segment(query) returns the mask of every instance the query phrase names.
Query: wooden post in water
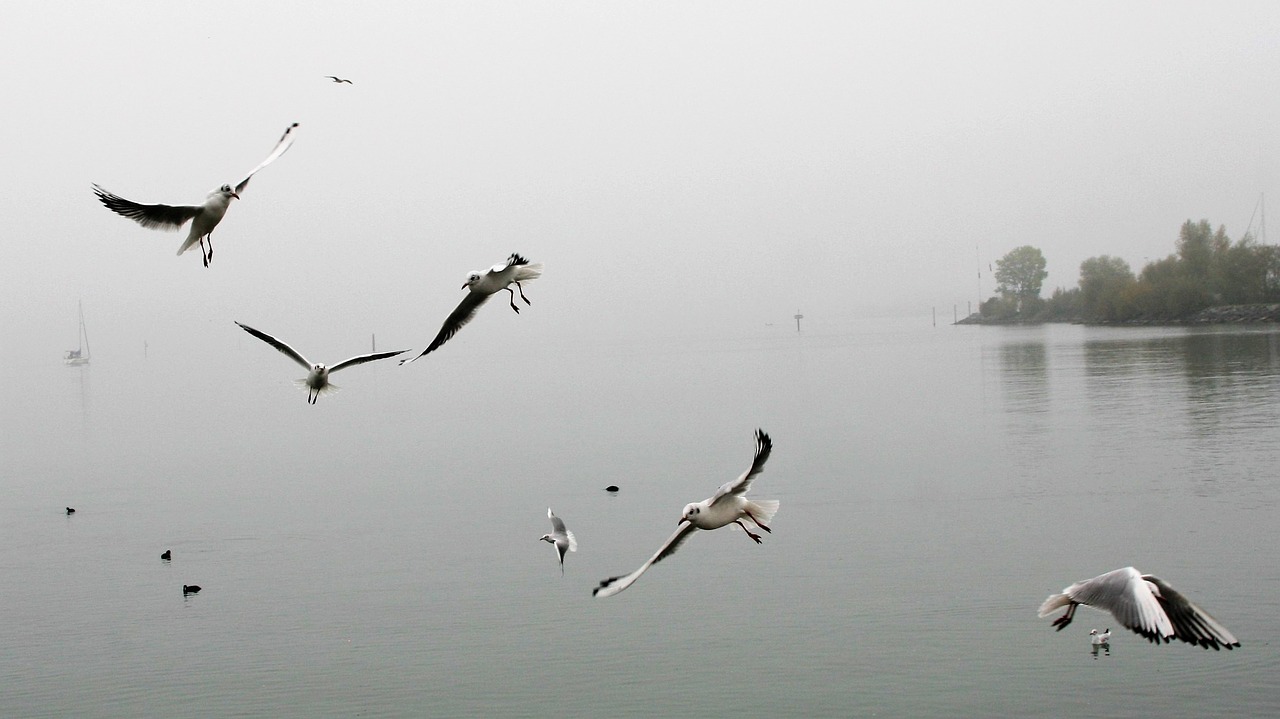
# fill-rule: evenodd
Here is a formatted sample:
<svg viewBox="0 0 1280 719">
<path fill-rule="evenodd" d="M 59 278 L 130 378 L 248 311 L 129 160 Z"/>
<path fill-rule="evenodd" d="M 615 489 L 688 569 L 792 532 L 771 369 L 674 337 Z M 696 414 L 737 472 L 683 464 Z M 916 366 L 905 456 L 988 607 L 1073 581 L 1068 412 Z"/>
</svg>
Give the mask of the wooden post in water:
<svg viewBox="0 0 1280 719">
<path fill-rule="evenodd" d="M 800 321 L 803 317 L 803 315 L 799 313 L 799 309 L 794 317 L 796 321 L 797 325 L 797 332 L 801 331 L 800 330 Z"/>
</svg>

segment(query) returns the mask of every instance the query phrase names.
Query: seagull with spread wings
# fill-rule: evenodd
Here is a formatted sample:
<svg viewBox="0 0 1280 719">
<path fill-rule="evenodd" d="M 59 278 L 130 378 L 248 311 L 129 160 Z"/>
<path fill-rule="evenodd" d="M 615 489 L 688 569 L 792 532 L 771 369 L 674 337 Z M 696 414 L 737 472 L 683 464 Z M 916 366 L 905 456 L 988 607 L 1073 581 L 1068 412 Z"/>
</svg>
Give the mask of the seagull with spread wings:
<svg viewBox="0 0 1280 719">
<path fill-rule="evenodd" d="M 557 551 L 562 574 L 564 570 L 564 557 L 567 552 L 576 552 L 578 545 L 573 532 L 567 528 L 563 521 L 548 508 L 547 513 L 553 528 L 551 533 L 545 534 L 540 537 L 540 541 L 545 541 L 553 545 Z"/>
<path fill-rule="evenodd" d="M 308 370 L 307 378 L 296 380 L 299 385 L 308 388 L 308 402 L 314 405 L 320 394 L 336 390 L 339 388 L 329 382 L 329 375 L 346 367 L 391 357 L 409 350 L 370 353 L 349 358 L 330 367 L 323 364 L 313 363 L 287 344 L 270 335 L 238 322 L 235 323 L 245 331 L 270 345 Z"/>
<path fill-rule="evenodd" d="M 1071 623 L 1077 606 L 1084 604 L 1109 612 L 1125 627 L 1157 644 L 1175 639 L 1215 650 L 1224 647 L 1229 650 L 1240 645 L 1236 638 L 1219 622 L 1164 581 L 1154 576 L 1141 573 L 1131 565 L 1068 586 L 1060 593 L 1050 595 L 1040 607 L 1038 616 L 1045 617 L 1066 606 L 1066 612 L 1052 623 L 1060 631 Z"/>
<path fill-rule="evenodd" d="M 518 254 L 512 253 L 505 264 L 495 265 L 485 273 L 474 271 L 470 273 L 462 288 L 471 290 L 446 320 L 435 338 L 425 350 L 415 357 L 399 361 L 402 365 L 420 358 L 442 346 L 473 318 L 478 308 L 488 300 L 490 296 L 504 289 L 510 293 L 510 306 L 517 314 L 521 311 L 514 301 L 515 291 L 510 288 L 514 284 L 526 305 L 532 302 L 524 295 L 521 283 L 531 281 L 541 276 L 543 263 L 532 263 Z"/>
<path fill-rule="evenodd" d="M 342 83 L 349 84 L 353 84 L 351 80 L 345 79 L 330 75 L 324 77 L 331 79 L 335 83 L 341 84 Z"/>
<path fill-rule="evenodd" d="M 179 256 L 199 242 L 204 264 L 208 268 L 213 256 L 211 233 L 223 218 L 232 199 L 238 199 L 256 173 L 285 153 L 294 141 L 294 131 L 299 125 L 295 122 L 288 127 L 268 156 L 254 168 L 235 187 L 225 184 L 209 193 L 201 205 L 174 206 L 162 204 L 140 204 L 113 194 L 95 183 L 92 187 L 97 197 L 107 208 L 150 229 L 177 231 L 188 221 L 192 223 L 188 236 L 177 252 Z M 206 239 L 208 243 L 207 253 L 204 248 Z"/>
<path fill-rule="evenodd" d="M 744 497 L 753 479 L 761 472 L 771 453 L 772 445 L 770 437 L 761 429 L 756 431 L 756 449 L 752 465 L 737 480 L 724 483 L 711 498 L 685 505 L 676 531 L 651 558 L 632 573 L 603 580 L 593 591 L 593 596 L 606 597 L 619 593 L 635 582 L 648 568 L 672 554 L 698 529 L 713 530 L 734 523 L 743 528 L 749 537 L 758 544 L 763 542 L 761 536 L 749 530 L 741 520 L 748 519 L 766 532 L 772 531 L 767 525 L 778 510 L 780 502 L 776 500 L 749 500 Z"/>
</svg>

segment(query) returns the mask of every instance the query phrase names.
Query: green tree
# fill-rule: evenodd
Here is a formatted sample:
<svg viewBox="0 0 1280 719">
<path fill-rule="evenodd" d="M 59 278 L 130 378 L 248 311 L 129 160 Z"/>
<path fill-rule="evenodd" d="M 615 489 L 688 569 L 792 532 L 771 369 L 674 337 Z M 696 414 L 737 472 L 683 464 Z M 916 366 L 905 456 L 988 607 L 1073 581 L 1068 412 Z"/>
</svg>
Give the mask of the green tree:
<svg viewBox="0 0 1280 719">
<path fill-rule="evenodd" d="M 1079 285 L 1082 310 L 1085 318 L 1096 321 L 1114 321 L 1128 318 L 1132 313 L 1132 309 L 1127 307 L 1127 298 L 1136 279 L 1127 262 L 1120 258 L 1105 255 L 1087 259 L 1081 264 Z"/>
<path fill-rule="evenodd" d="M 1012 250 L 996 262 L 995 276 L 998 283 L 995 291 L 1013 299 L 1019 311 L 1039 298 L 1043 281 L 1047 276 L 1045 257 L 1038 248 L 1027 245 Z"/>
</svg>

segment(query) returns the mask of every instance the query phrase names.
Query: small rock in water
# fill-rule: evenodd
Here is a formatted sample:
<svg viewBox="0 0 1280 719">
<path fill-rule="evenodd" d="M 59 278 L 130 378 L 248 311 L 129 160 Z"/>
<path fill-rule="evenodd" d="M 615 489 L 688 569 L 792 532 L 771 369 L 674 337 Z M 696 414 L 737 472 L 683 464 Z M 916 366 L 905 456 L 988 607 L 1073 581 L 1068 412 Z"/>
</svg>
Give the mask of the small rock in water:
<svg viewBox="0 0 1280 719">
<path fill-rule="evenodd" d="M 171 552 L 170 550 L 166 550 L 166 551 L 162 553 L 161 558 L 163 560 L 171 560 Z"/>
<path fill-rule="evenodd" d="M 615 493 L 619 492 L 619 487 L 616 485 L 611 485 L 607 487 L 604 490 L 611 493 Z"/>
<path fill-rule="evenodd" d="M 183 592 L 184 596 L 189 594 L 193 594 L 197 593 L 201 591 L 201 587 L 197 585 L 183 585 Z"/>
</svg>

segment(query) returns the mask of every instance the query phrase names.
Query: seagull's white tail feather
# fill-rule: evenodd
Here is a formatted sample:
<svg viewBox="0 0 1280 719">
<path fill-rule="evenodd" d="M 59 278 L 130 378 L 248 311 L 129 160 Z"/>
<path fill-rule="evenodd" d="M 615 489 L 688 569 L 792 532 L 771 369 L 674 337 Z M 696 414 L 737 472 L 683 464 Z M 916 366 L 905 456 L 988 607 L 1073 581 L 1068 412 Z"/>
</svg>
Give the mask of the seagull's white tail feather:
<svg viewBox="0 0 1280 719">
<path fill-rule="evenodd" d="M 200 237 L 194 234 L 188 236 L 177 252 L 177 255 L 180 256 L 192 248 L 199 243 Z"/>
<path fill-rule="evenodd" d="M 748 509 L 758 522 L 762 524 L 769 524 L 781 505 L 779 500 L 764 500 L 752 501 L 748 500 Z"/>
<path fill-rule="evenodd" d="M 341 387 L 332 383 L 328 383 L 318 391 L 319 395 L 325 396 L 339 392 Z M 294 384 L 301 389 L 310 389 L 306 378 L 302 378 L 294 380 Z"/>
<path fill-rule="evenodd" d="M 1059 609 L 1067 607 L 1072 604 L 1072 600 L 1065 594 L 1051 594 L 1044 602 L 1039 609 L 1038 616 L 1042 618 L 1054 613 Z"/>
<path fill-rule="evenodd" d="M 571 552 L 576 552 L 578 547 L 577 541 L 574 533 L 570 530 L 566 529 L 565 533 L 568 541 L 568 550 Z"/>
<path fill-rule="evenodd" d="M 541 276 L 543 268 L 543 263 L 535 263 L 524 265 L 518 265 L 514 280 L 523 282 L 536 279 Z"/>
</svg>

